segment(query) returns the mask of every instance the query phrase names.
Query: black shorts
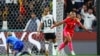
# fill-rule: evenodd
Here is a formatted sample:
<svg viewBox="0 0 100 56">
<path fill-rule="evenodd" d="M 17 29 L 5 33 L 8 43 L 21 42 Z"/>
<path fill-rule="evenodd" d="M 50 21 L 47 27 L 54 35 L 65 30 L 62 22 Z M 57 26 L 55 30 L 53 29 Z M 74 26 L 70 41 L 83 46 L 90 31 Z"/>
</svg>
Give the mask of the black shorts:
<svg viewBox="0 0 100 56">
<path fill-rule="evenodd" d="M 51 39 L 55 39 L 56 37 L 55 33 L 44 33 L 44 37 L 46 41 L 50 40 Z"/>
</svg>

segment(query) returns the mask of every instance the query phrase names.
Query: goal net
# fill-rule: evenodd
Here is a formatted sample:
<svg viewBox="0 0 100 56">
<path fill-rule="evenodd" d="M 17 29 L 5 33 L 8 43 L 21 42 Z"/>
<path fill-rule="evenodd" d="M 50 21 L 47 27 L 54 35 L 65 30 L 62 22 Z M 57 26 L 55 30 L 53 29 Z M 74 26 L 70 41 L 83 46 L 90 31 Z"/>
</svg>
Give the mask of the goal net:
<svg viewBox="0 0 100 56">
<path fill-rule="evenodd" d="M 62 0 L 42 0 L 44 1 L 40 0 L 17 0 L 19 1 L 13 0 L 15 1 L 9 0 L 11 1 L 6 2 L 8 1 L 4 2 L 0 1 L 0 8 L 1 6 L 0 13 L 0 32 L 1 30 L 0 35 L 0 53 L 7 53 L 5 52 L 6 48 L 6 36 L 7 38 L 5 30 L 6 31 L 13 31 L 13 35 L 18 37 L 25 42 L 26 48 L 32 48 L 32 47 L 34 44 L 30 42 L 30 39 L 28 38 L 31 38 L 35 40 L 42 45 L 44 40 L 43 36 L 42 32 L 40 37 L 37 37 L 34 31 L 30 32 L 29 31 L 23 32 L 23 31 L 25 28 L 27 24 L 30 19 L 31 15 L 30 16 L 31 12 L 34 12 L 35 13 L 37 18 L 40 20 L 41 20 L 43 10 L 46 6 L 50 6 L 50 8 L 54 17 L 56 20 L 58 22 L 63 20 L 63 2 L 60 1 Z M 62 35 L 63 24 L 62 26 L 57 27 L 56 29 L 57 41 L 59 41 L 58 44 L 62 42 L 63 33 Z M 35 27 L 32 28 L 35 29 Z"/>
</svg>

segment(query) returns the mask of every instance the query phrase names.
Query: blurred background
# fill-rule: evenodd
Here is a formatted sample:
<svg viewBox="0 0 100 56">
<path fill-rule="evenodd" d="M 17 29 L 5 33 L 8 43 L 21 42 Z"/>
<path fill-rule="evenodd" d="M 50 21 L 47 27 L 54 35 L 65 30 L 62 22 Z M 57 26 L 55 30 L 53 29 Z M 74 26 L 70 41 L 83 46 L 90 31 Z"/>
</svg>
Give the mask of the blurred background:
<svg viewBox="0 0 100 56">
<path fill-rule="evenodd" d="M 16 36 L 17 36 L 21 37 L 19 36 L 25 32 L 21 32 L 23 31 L 31 32 L 29 31 L 35 32 L 37 31 L 37 27 L 38 23 L 36 23 L 36 20 L 34 20 L 30 22 L 29 21 L 33 19 L 34 18 L 35 18 L 40 21 L 42 17 L 43 9 L 48 6 L 49 6 L 51 10 L 51 14 L 53 14 L 52 12 L 54 8 L 53 9 L 54 4 L 52 3 L 55 1 L 51 0 L 0 0 L 0 30 L 2 34 L 4 34 L 3 38 L 5 36 L 5 32 L 2 31 L 11 31 L 15 32 Z M 65 19 L 69 13 L 71 11 L 75 11 L 77 13 L 77 17 L 79 18 L 81 23 L 89 30 L 93 32 L 93 33 L 90 34 L 86 32 L 80 27 L 76 27 L 75 30 L 75 34 L 73 38 L 74 49 L 75 49 L 76 54 L 95 54 L 97 53 L 96 46 L 96 35 L 97 25 L 96 10 L 96 0 L 63 0 L 63 1 L 61 0 L 63 5 L 63 9 L 59 9 L 58 11 L 59 13 L 59 10 L 63 10 L 63 19 Z M 69 53 L 69 49 L 67 48 L 65 48 L 66 53 L 70 54 Z M 31 14 L 33 11 L 34 15 L 32 16 Z M 0 42 L 2 43 L 2 38 Z M 19 34 L 18 31 L 19 31 L 20 31 Z M 27 35 L 26 38 L 28 38 Z M 28 29 L 33 29 L 31 30 Z M 33 22 L 35 23 L 32 23 Z M 17 32 L 17 35 L 16 33 Z"/>
<path fill-rule="evenodd" d="M 4 31 L 8 30 L 11 31 L 9 30 L 14 31 L 23 31 L 21 30 L 25 29 L 25 27 L 28 22 L 32 17 L 31 18 L 31 13 L 34 12 L 36 16 L 40 21 L 42 16 L 43 10 L 44 8 L 48 6 L 50 7 L 51 11 L 54 11 L 52 10 L 53 6 L 53 1 L 51 0 L 0 0 L 0 31 L 6 30 Z M 96 31 L 97 24 L 96 23 L 96 0 L 64 0 L 64 9 L 61 9 L 65 11 L 64 12 L 63 18 L 67 18 L 66 17 L 70 11 L 76 11 L 77 13 L 77 15 L 84 26 L 85 26 L 90 30 Z M 84 31 L 80 28 L 81 27 L 74 29 L 77 31 Z M 93 14 L 93 16 L 87 15 L 87 13 L 92 14 Z M 92 19 L 87 19 L 90 18 Z"/>
</svg>

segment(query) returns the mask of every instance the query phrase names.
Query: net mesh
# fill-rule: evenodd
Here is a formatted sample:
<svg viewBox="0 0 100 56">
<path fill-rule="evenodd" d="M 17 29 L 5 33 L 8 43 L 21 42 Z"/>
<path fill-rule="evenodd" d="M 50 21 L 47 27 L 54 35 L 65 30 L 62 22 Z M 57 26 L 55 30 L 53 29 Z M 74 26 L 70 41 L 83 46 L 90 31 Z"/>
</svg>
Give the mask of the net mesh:
<svg viewBox="0 0 100 56">
<path fill-rule="evenodd" d="M 36 36 L 36 34 L 33 34 L 32 33 L 34 32 L 27 32 L 29 31 L 25 32 L 22 32 L 25 28 L 28 22 L 31 17 L 31 12 L 34 12 L 36 14 L 36 18 L 37 16 L 40 21 L 41 19 L 41 18 L 43 10 L 46 6 L 50 6 L 51 11 L 54 11 L 52 10 L 53 4 L 52 6 L 53 1 L 51 0 L 18 0 L 16 3 L 16 0 L 8 2 L 3 0 L 1 1 L 0 2 L 0 9 L 1 7 L 0 12 L 0 31 L 13 31 L 13 35 L 17 37 L 19 37 L 19 39 L 23 40 L 25 44 L 25 47 L 23 51 L 27 50 L 27 48 L 28 48 L 32 49 L 34 45 L 35 44 L 30 43 L 29 38 L 30 35 L 32 34 L 32 40 L 33 39 L 37 41 L 41 44 L 43 50 L 45 49 L 44 46 L 44 37 L 42 32 L 40 35 L 41 36 Z M 6 33 L 7 32 L 0 32 L 0 54 L 5 54 L 6 52 L 6 48 L 5 48 L 6 46 L 5 44 L 6 40 L 6 36 L 7 38 Z M 59 0 L 60 1 L 56 1 L 56 5 L 57 4 L 55 11 L 56 9 L 56 16 L 60 16 L 61 17 L 56 17 L 57 21 L 61 21 L 63 18 L 63 3 Z M 60 27 L 58 27 L 56 31 L 58 32 L 57 35 L 58 39 L 61 40 L 60 38 L 62 37 L 62 33 L 61 32 L 63 28 L 61 25 Z M 60 40 L 59 44 L 61 42 Z M 35 28 L 34 26 L 33 28 Z M 50 50 L 52 50 L 51 48 Z"/>
<path fill-rule="evenodd" d="M 7 0 L 9 1 L 4 0 L 6 1 L 2 0 L 0 2 L 0 31 L 23 31 L 23 30 L 25 27 L 27 23 L 31 17 L 30 13 L 31 14 L 33 11 L 35 13 L 39 20 L 40 18 L 41 20 L 41 17 L 43 10 L 46 6 L 50 6 L 51 10 L 52 8 L 52 0 Z"/>
</svg>

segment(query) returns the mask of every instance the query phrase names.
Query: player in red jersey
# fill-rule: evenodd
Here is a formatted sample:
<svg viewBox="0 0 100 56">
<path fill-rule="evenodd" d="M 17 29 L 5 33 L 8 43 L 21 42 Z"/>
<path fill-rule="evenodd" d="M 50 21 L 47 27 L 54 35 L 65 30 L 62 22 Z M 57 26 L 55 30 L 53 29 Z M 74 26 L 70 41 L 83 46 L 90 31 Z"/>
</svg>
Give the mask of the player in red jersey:
<svg viewBox="0 0 100 56">
<path fill-rule="evenodd" d="M 61 25 L 65 23 L 65 26 L 63 31 L 64 39 L 63 44 L 62 42 L 58 48 L 58 51 L 61 51 L 67 44 L 70 50 L 72 55 L 75 55 L 75 53 L 73 49 L 72 40 L 72 39 L 74 32 L 75 25 L 79 25 L 80 26 L 85 30 L 88 32 L 89 32 L 80 22 L 78 18 L 76 18 L 76 13 L 72 11 L 73 12 L 70 12 L 68 17 L 62 21 L 55 24 L 56 25 L 51 26 L 51 28 L 53 28 L 57 26 Z"/>
</svg>

